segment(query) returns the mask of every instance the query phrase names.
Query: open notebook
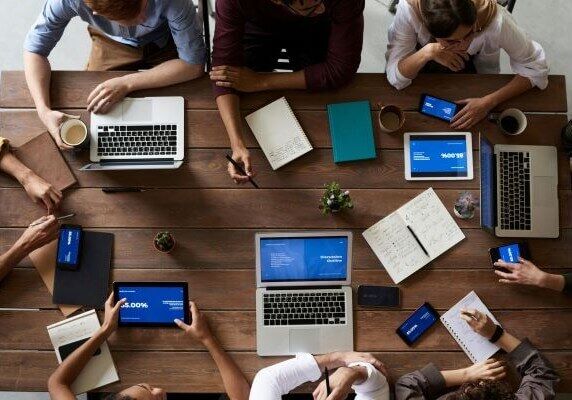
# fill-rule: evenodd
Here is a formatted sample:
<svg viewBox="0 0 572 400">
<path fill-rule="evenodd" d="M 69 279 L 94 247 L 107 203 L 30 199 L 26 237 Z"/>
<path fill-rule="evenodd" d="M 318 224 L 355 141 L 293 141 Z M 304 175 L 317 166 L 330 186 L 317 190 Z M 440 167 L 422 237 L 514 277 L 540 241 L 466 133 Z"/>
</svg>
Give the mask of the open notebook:
<svg viewBox="0 0 572 400">
<path fill-rule="evenodd" d="M 70 354 L 88 339 L 101 327 L 95 310 L 91 310 L 86 312 L 51 325 L 47 326 L 48 333 L 56 354 L 59 364 L 61 364 L 65 356 Z M 72 388 L 74 394 L 80 394 L 103 386 L 118 381 L 119 379 L 110 351 L 106 342 L 104 342 L 89 361 L 73 383 Z"/>
<path fill-rule="evenodd" d="M 432 188 L 431 187 L 365 231 L 363 235 L 366 240 L 387 271 L 393 281 L 397 284 L 458 243 L 465 237 L 462 232 Z M 429 255 L 425 254 L 419 242 L 423 245 Z M 418 237 L 418 242 L 412 232 Z"/>
<path fill-rule="evenodd" d="M 465 320 L 460 317 L 460 309 L 475 309 L 487 314 L 498 326 L 499 323 L 480 299 L 474 291 L 472 291 L 444 314 L 440 317 L 441 321 L 471 360 L 476 363 L 486 360 L 495 354 L 500 349 L 497 345 L 490 342 L 479 334 L 475 333 Z"/>
<path fill-rule="evenodd" d="M 261 147 L 271 166 L 275 170 L 312 150 L 313 148 L 306 135 L 285 98 L 281 97 L 275 101 L 256 111 L 244 117 Z"/>
</svg>

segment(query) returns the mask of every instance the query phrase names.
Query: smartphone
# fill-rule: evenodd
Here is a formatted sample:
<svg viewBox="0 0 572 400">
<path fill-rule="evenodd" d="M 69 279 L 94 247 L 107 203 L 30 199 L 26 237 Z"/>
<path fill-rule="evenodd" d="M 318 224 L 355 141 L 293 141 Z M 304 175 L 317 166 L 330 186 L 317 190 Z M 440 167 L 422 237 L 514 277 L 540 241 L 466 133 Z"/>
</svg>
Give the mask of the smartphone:
<svg viewBox="0 0 572 400">
<path fill-rule="evenodd" d="M 459 105 L 453 102 L 427 94 L 422 94 L 419 105 L 419 112 L 425 115 L 429 116 L 448 122 L 450 122 L 459 110 Z"/>
<path fill-rule="evenodd" d="M 505 268 L 501 268 L 494 266 L 495 262 L 500 259 L 506 262 L 511 263 L 518 263 L 520 257 L 530 260 L 530 252 L 527 243 L 510 243 L 501 246 L 489 249 L 490 258 L 494 268 L 505 271 Z"/>
<path fill-rule="evenodd" d="M 414 343 L 432 326 L 438 321 L 440 316 L 437 312 L 429 303 L 425 302 L 407 318 L 405 322 L 396 329 L 396 333 L 406 344 L 410 346 Z"/>
<path fill-rule="evenodd" d="M 358 288 L 358 305 L 369 307 L 398 307 L 400 304 L 400 292 L 398 287 L 390 286 L 383 286 L 361 285 Z"/>
<path fill-rule="evenodd" d="M 59 232 L 59 235 L 57 251 L 57 267 L 66 270 L 75 270 L 79 267 L 81 255 L 82 239 L 83 236 L 82 227 L 78 225 L 62 225 Z"/>
</svg>

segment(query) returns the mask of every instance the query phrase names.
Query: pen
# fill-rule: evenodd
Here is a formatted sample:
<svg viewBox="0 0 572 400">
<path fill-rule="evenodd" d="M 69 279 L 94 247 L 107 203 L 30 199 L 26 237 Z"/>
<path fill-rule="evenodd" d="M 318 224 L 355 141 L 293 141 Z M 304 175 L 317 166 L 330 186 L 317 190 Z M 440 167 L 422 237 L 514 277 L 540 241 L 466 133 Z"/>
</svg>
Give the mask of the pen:
<svg viewBox="0 0 572 400">
<path fill-rule="evenodd" d="M 244 170 L 236 161 L 232 159 L 232 157 L 227 154 L 226 157 L 229 162 L 243 175 L 248 176 L 248 178 L 251 183 L 254 187 L 259 188 L 259 187 L 254 181 Z"/>
<path fill-rule="evenodd" d="M 461 314 L 467 315 L 468 316 L 476 321 L 478 321 L 478 318 L 474 315 L 468 311 L 466 310 L 461 310 Z"/>
<path fill-rule="evenodd" d="M 417 236 L 409 225 L 407 225 L 407 229 L 410 231 L 414 238 L 422 249 L 425 254 L 429 257 L 429 254 Z"/>
<path fill-rule="evenodd" d="M 58 217 L 57 216 L 57 220 L 60 221 L 70 218 L 74 217 L 76 215 L 75 213 L 71 213 L 66 215 Z M 38 225 L 44 222 L 45 221 L 39 221 L 41 222 L 36 222 L 29 225 L 31 227 Z"/>
<path fill-rule="evenodd" d="M 138 192 L 142 192 L 146 190 L 144 189 L 143 189 L 135 187 L 104 187 L 106 188 L 102 188 L 102 192 L 110 194 L 115 193 Z"/>
<path fill-rule="evenodd" d="M 331 389 L 329 379 L 329 372 L 326 366 L 325 369 L 325 375 L 326 387 L 327 395 L 328 397 L 331 393 Z"/>
</svg>

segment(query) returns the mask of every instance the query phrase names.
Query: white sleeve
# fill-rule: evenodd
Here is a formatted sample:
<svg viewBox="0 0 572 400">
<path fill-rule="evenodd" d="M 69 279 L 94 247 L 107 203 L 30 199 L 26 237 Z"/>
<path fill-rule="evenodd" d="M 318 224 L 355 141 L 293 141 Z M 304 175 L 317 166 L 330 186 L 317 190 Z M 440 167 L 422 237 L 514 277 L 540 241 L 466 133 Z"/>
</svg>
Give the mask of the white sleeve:
<svg viewBox="0 0 572 400">
<path fill-rule="evenodd" d="M 288 393 L 305 382 L 318 380 L 322 374 L 320 368 L 312 355 L 307 353 L 300 353 L 294 358 L 265 368 L 259 371 L 254 379 L 250 393 L 249 400 L 280 400 L 282 396 Z"/>
<path fill-rule="evenodd" d="M 359 384 L 353 385 L 352 387 L 356 394 L 355 400 L 390 400 L 390 392 L 388 383 L 386 377 L 379 371 L 369 363 L 359 362 L 348 364 L 349 367 L 358 366 L 366 368 L 368 376 L 366 380 Z"/>
<path fill-rule="evenodd" d="M 397 89 L 400 90 L 410 85 L 412 80 L 405 77 L 399 71 L 398 65 L 401 60 L 415 53 L 418 40 L 412 19 L 412 11 L 409 4 L 405 1 L 400 1 L 398 5 L 395 17 L 388 31 L 388 42 L 386 54 L 386 72 L 389 83 Z"/>
<path fill-rule="evenodd" d="M 548 67 L 545 53 L 540 44 L 530 39 L 524 31 L 516 23 L 509 13 L 505 11 L 503 18 L 499 41 L 500 47 L 505 50 L 509 57 L 511 67 L 514 73 L 529 79 L 531 84 L 541 89 L 545 89 L 548 84 L 549 67 Z"/>
</svg>

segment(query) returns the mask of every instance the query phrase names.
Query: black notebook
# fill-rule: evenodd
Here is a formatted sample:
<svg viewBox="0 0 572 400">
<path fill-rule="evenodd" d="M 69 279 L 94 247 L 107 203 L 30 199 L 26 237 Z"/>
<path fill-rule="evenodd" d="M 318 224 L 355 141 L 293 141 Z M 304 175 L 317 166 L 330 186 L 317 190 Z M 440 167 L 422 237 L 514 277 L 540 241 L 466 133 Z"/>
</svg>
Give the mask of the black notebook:
<svg viewBox="0 0 572 400">
<path fill-rule="evenodd" d="M 53 304 L 59 304 L 80 305 L 88 307 L 98 308 L 102 308 L 108 295 L 111 260 L 114 235 L 110 233 L 83 231 L 83 242 L 79 268 L 75 271 L 56 269 L 53 296 Z"/>
</svg>

